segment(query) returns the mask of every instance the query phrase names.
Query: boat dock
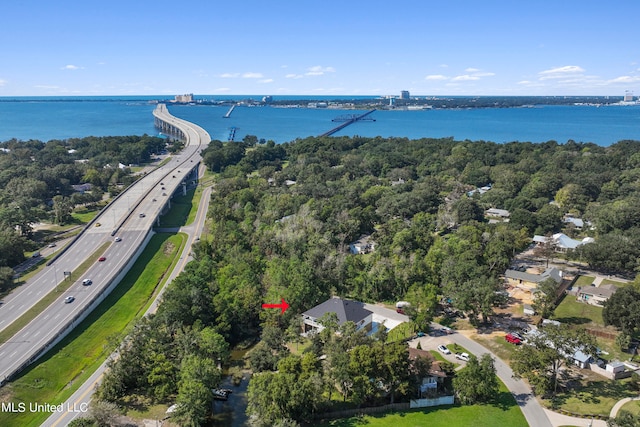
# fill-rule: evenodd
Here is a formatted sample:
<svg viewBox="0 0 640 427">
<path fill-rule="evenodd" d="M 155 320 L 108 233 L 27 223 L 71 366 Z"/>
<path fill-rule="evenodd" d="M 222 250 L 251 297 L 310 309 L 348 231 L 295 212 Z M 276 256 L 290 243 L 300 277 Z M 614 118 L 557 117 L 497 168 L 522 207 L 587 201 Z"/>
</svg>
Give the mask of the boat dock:
<svg viewBox="0 0 640 427">
<path fill-rule="evenodd" d="M 360 115 L 350 115 L 347 117 L 342 116 L 332 120 L 333 122 L 340 121 L 344 121 L 340 125 L 318 136 L 320 137 L 329 136 L 348 126 L 357 121 L 368 120 L 375 121 L 375 119 L 367 118 L 370 114 L 376 111 L 376 109 L 373 109 L 367 112 Z"/>
</svg>

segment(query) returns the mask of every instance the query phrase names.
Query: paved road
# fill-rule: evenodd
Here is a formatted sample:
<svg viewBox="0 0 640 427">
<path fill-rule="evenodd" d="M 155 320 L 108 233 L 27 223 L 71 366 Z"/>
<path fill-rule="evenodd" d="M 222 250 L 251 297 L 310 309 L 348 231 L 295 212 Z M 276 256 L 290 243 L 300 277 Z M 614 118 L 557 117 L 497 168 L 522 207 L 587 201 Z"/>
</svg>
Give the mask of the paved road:
<svg viewBox="0 0 640 427">
<path fill-rule="evenodd" d="M 76 325 L 78 317 L 93 300 L 97 298 L 127 264 L 145 240 L 155 221 L 169 201 L 170 194 L 183 188 L 183 182 L 200 161 L 199 151 L 211 140 L 202 128 L 170 116 L 165 109 L 160 115 L 183 127 L 187 138 L 186 148 L 175 159 L 143 177 L 116 199 L 74 240 L 30 287 L 21 290 L 10 302 L 0 307 L 0 328 L 4 328 L 31 307 L 45 295 L 54 290 L 63 277 L 63 272 L 76 270 L 87 258 L 95 257 L 94 263 L 82 278 L 90 278 L 94 283 L 90 286 L 84 286 L 79 282 L 74 284 L 30 323 L 11 338 L 0 345 L 0 380 L 5 381 L 34 359 L 45 345 L 60 336 L 61 331 L 69 325 Z M 62 301 L 69 296 L 74 296 L 75 300 L 67 305 Z M 107 247 L 101 254 L 95 252 L 107 242 Z M 115 242 L 114 236 L 120 237 L 123 241 Z M 106 257 L 106 261 L 98 262 L 100 256 Z"/>
<path fill-rule="evenodd" d="M 500 379 L 513 394 L 527 421 L 531 427 L 553 427 L 544 410 L 533 395 L 530 389 L 524 381 L 513 379 L 513 372 L 507 364 L 483 346 L 459 333 L 455 333 L 441 337 L 426 336 L 413 340 L 411 346 L 416 347 L 418 339 L 423 349 L 435 348 L 438 342 L 445 341 L 458 344 L 466 349 L 478 357 L 486 353 L 490 354 L 495 360 L 495 365 L 497 374 Z M 438 330 L 441 326 L 433 323 L 432 328 Z"/>
<path fill-rule="evenodd" d="M 100 382 L 110 360 L 118 357 L 114 352 L 94 373 L 64 404 L 65 411 L 53 414 L 40 426 L 51 427 L 65 426 L 74 419 L 86 415 L 82 410 L 73 413 L 73 408 L 87 408 L 93 395 L 95 388 Z M 187 263 L 192 259 L 190 255 L 192 245 L 201 234 L 205 221 L 211 193 L 211 188 L 206 188 L 203 193 L 196 218 L 193 224 L 181 228 L 180 231 L 188 234 L 188 239 L 180 257 L 180 262 L 176 264 L 167 281 L 145 314 L 147 315 L 156 311 L 164 291 L 171 282 L 179 273 L 183 271 Z M 67 409 L 71 407 L 71 411 Z"/>
<path fill-rule="evenodd" d="M 60 427 L 65 426 L 74 419 L 87 414 L 81 410 L 87 408 L 93 395 L 95 388 L 100 382 L 107 367 L 107 363 L 113 358 L 117 357 L 117 353 L 113 353 L 93 374 L 64 404 L 65 411 L 53 413 L 41 426 L 54 427 Z M 187 234 L 188 238 L 180 257 L 180 261 L 176 265 L 165 284 L 145 314 L 147 315 L 156 311 L 162 296 L 166 288 L 184 268 L 191 259 L 191 247 L 201 234 L 205 223 L 211 192 L 211 188 L 205 188 L 201 199 L 196 218 L 193 224 L 181 228 L 180 231 Z M 203 173 L 204 169 L 200 171 Z"/>
<path fill-rule="evenodd" d="M 478 357 L 486 353 L 490 354 L 494 358 L 497 375 L 514 396 L 530 427 L 544 427 L 575 426 L 606 427 L 606 422 L 599 420 L 589 420 L 562 415 L 549 410 L 542 407 L 531 391 L 530 387 L 523 381 L 514 379 L 512 370 L 507 364 L 482 345 L 459 333 L 437 337 L 427 336 L 415 339 L 410 342 L 410 346 L 415 347 L 419 341 L 423 349 L 436 349 L 437 345 L 443 344 L 457 343 Z M 454 354 L 444 357 L 458 363 L 465 363 L 454 358 Z M 431 329 L 438 329 L 442 326 L 434 323 Z"/>
</svg>

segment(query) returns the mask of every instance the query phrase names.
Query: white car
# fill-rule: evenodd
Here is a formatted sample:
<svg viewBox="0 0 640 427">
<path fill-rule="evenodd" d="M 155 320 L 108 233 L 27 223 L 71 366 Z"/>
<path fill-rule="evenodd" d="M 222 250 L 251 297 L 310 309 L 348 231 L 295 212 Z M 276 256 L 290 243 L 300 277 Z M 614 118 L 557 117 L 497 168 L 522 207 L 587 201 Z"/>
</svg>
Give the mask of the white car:
<svg viewBox="0 0 640 427">
<path fill-rule="evenodd" d="M 452 353 L 451 352 L 445 345 L 439 345 L 438 348 L 438 350 L 444 354 L 448 355 Z"/>
<path fill-rule="evenodd" d="M 85 279 L 82 281 L 82 285 L 84 286 L 88 286 L 92 284 L 92 280 L 90 279 Z"/>
<path fill-rule="evenodd" d="M 122 240 L 121 237 L 116 237 L 115 240 L 115 242 L 120 242 Z"/>
<path fill-rule="evenodd" d="M 64 303 L 67 304 L 72 302 L 76 299 L 75 298 L 74 296 L 68 296 L 64 299 Z"/>
<path fill-rule="evenodd" d="M 467 353 L 458 353 L 455 355 L 456 359 L 462 360 L 466 362 L 468 362 L 470 358 L 469 354 Z"/>
</svg>

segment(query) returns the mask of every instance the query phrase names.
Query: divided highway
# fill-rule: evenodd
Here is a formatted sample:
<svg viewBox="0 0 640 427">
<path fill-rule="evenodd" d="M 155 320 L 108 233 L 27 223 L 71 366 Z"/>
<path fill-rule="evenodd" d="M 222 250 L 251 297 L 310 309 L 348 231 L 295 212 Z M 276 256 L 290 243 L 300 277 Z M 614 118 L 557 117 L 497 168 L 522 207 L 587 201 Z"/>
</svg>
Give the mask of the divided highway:
<svg viewBox="0 0 640 427">
<path fill-rule="evenodd" d="M 0 309 L 0 330 L 5 328 L 23 314 L 45 295 L 56 289 L 57 284 L 64 279 L 63 272 L 76 270 L 87 258 L 94 257 L 94 263 L 83 276 L 29 324 L 7 341 L 0 344 L 0 380 L 2 384 L 42 354 L 80 322 L 89 311 L 89 307 L 97 304 L 99 298 L 126 273 L 146 244 L 151 235 L 154 222 L 169 203 L 172 194 L 182 189 L 192 172 L 196 170 L 201 159 L 200 152 L 211 141 L 208 133 L 199 126 L 171 116 L 164 105 L 160 104 L 153 113 L 155 117 L 178 128 L 185 134 L 185 149 L 169 162 L 143 177 L 119 196 L 94 219 L 76 239 L 67 246 L 49 266 L 33 280 L 31 284 L 5 300 Z M 93 280 L 91 285 L 85 286 L 80 282 L 86 278 Z M 70 296 L 75 298 L 73 302 L 65 303 L 64 299 Z M 106 242 L 107 246 L 103 252 L 96 253 Z"/>
</svg>

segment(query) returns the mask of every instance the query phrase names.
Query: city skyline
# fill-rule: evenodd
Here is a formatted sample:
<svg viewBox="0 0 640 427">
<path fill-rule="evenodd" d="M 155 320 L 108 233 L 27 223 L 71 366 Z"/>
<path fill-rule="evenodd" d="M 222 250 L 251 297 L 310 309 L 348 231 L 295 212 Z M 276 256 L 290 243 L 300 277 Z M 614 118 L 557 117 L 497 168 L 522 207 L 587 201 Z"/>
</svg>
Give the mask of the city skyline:
<svg viewBox="0 0 640 427">
<path fill-rule="evenodd" d="M 37 0 L 7 4 L 3 8 L 3 64 L 0 68 L 0 96 L 129 95 L 169 95 L 187 93 L 214 95 L 395 95 L 406 89 L 412 96 L 447 95 L 623 95 L 628 91 L 640 95 L 640 52 L 632 18 L 640 14 L 640 2 L 612 1 L 605 6 L 594 0 L 511 4 L 496 0 L 479 3 L 468 0 L 440 3 L 410 0 L 391 3 L 383 1 L 353 2 L 326 1 L 315 3 L 280 1 L 273 4 L 251 0 L 221 3 L 186 0 L 178 4 L 166 0 L 126 2 L 118 0 L 96 4 L 74 0 L 53 3 Z"/>
</svg>

